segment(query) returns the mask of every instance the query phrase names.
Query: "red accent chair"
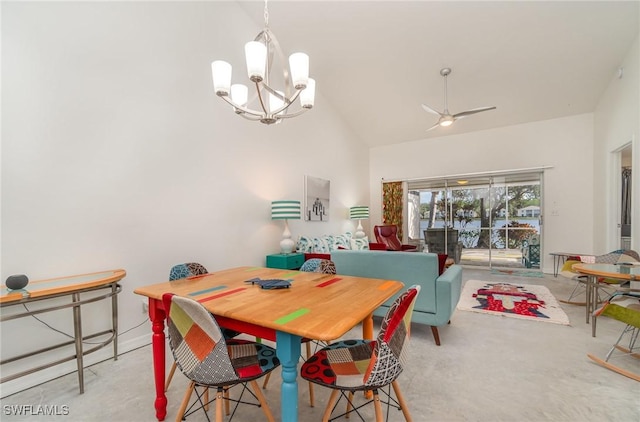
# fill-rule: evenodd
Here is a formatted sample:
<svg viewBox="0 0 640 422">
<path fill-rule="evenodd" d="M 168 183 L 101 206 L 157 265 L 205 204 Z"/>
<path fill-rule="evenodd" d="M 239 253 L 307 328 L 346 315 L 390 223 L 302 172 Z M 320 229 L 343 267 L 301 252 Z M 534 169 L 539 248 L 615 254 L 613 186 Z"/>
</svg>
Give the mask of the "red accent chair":
<svg viewBox="0 0 640 422">
<path fill-rule="evenodd" d="M 416 251 L 418 247 L 414 245 L 402 244 L 398 237 L 397 232 L 398 230 L 396 225 L 385 225 L 379 226 L 375 225 L 374 228 L 374 232 L 376 239 L 377 243 L 382 243 L 386 245 L 386 249 L 392 251 Z"/>
</svg>

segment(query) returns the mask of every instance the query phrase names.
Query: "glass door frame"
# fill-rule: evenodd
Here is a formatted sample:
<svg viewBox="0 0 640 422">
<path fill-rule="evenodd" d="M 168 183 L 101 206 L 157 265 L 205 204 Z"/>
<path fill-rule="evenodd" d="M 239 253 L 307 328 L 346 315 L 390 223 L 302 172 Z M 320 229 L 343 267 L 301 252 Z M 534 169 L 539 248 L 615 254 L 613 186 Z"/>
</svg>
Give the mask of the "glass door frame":
<svg viewBox="0 0 640 422">
<path fill-rule="evenodd" d="M 471 174 L 408 180 L 407 191 L 412 193 L 429 191 L 438 193 L 442 198 L 445 210 L 443 222 L 444 226 L 455 229 L 456 216 L 454 214 L 455 203 L 454 190 L 471 189 L 476 186 L 487 190 L 486 198 L 480 201 L 484 209 L 479 212 L 486 214 L 488 227 L 478 227 L 478 240 L 482 230 L 489 230 L 487 250 L 488 254 L 488 266 L 491 270 L 495 264 L 494 255 L 497 249 L 505 249 L 505 256 L 509 254 L 509 245 L 514 243 L 510 238 L 510 234 L 515 234 L 517 238 L 535 229 L 539 239 L 537 269 L 541 269 L 543 226 L 543 186 L 544 175 L 543 168 L 535 168 L 500 172 Z M 509 186 L 529 186 L 527 185 L 540 186 L 534 199 L 538 201 L 538 210 L 534 210 L 533 214 L 537 219 L 537 227 L 524 223 L 524 227 L 510 226 L 511 222 L 519 219 L 514 208 L 513 215 L 509 213 L 511 196 L 509 190 Z M 493 209 L 496 198 L 495 189 L 504 186 L 504 191 L 501 196 L 504 200 L 505 224 L 500 228 L 493 227 L 496 221 L 503 219 L 494 219 L 494 212 L 501 212 Z M 505 230 L 500 242 L 504 243 L 504 248 L 496 248 L 496 232 L 501 229 Z M 464 214 L 469 210 L 463 210 L 459 217 L 458 234 L 460 234 L 463 220 L 473 216 Z M 444 238 L 444 251 L 451 252 L 449 234 L 446 230 Z M 430 244 L 420 228 L 420 238 L 425 240 L 425 248 Z M 525 268 L 524 254 L 521 262 L 520 268 Z M 524 253 L 522 243 L 515 245 Z M 481 217 L 480 226 L 485 219 Z M 453 241 L 459 242 L 460 236 Z M 426 228 L 431 228 L 430 221 Z M 460 208 L 455 211 L 461 213 Z M 514 242 L 521 242 L 520 238 Z M 476 215 L 477 211 L 471 210 Z M 435 210 L 429 210 L 430 214 Z"/>
</svg>

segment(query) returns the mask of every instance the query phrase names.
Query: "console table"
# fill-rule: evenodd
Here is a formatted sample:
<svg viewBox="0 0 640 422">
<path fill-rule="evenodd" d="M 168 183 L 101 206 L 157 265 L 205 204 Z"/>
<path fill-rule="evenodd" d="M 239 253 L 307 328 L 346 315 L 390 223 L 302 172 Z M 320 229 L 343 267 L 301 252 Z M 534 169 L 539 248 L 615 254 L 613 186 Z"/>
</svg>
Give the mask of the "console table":
<svg viewBox="0 0 640 422">
<path fill-rule="evenodd" d="M 289 254 L 279 254 L 267 255 L 266 260 L 266 268 L 291 269 L 299 269 L 303 265 L 304 261 L 304 254 L 298 253 L 293 253 Z"/>
<path fill-rule="evenodd" d="M 42 301 L 38 309 L 22 311 L 15 313 L 3 312 L 0 318 L 1 322 L 72 307 L 73 315 L 74 339 L 69 341 L 1 360 L 0 366 L 6 364 L 54 350 L 63 347 L 75 344 L 74 354 L 16 373 L 4 376 L 0 380 L 0 384 L 74 359 L 77 363 L 80 394 L 84 393 L 83 362 L 83 357 L 112 343 L 114 350 L 114 360 L 117 360 L 117 294 L 122 290 L 118 282 L 127 275 L 124 269 L 106 271 L 30 282 L 23 290 L 9 290 L 4 285 L 0 291 L 0 307 L 3 311 L 10 307 L 17 305 L 25 305 Z M 81 316 L 81 305 L 102 300 L 111 298 L 111 329 L 83 336 Z M 99 343 L 90 349 L 84 350 L 83 341 L 105 335 L 110 335 L 107 339 Z M 70 303 L 64 303 L 60 300 L 50 301 L 56 298 L 65 298 L 70 299 Z"/>
<path fill-rule="evenodd" d="M 576 253 L 558 252 L 552 252 L 548 254 L 553 257 L 554 262 L 553 266 L 554 270 L 554 277 L 557 277 L 561 264 L 564 264 L 569 257 L 574 257 L 585 256 L 585 254 Z"/>
</svg>

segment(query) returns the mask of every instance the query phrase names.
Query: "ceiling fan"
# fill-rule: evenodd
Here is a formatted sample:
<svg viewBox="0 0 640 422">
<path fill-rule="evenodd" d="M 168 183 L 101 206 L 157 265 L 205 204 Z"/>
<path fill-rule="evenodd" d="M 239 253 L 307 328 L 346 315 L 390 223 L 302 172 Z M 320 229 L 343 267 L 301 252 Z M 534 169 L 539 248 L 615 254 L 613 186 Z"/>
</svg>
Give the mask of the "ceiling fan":
<svg viewBox="0 0 640 422">
<path fill-rule="evenodd" d="M 452 72 L 451 68 L 444 68 L 440 70 L 440 74 L 444 77 L 444 110 L 442 113 L 424 104 L 422 104 L 423 109 L 431 113 L 439 116 L 438 122 L 426 131 L 429 131 L 438 127 L 446 127 L 451 125 L 456 120 L 477 113 L 496 109 L 496 106 L 486 107 L 482 107 L 469 110 L 454 114 L 451 114 L 448 109 L 447 94 L 447 77 Z"/>
</svg>

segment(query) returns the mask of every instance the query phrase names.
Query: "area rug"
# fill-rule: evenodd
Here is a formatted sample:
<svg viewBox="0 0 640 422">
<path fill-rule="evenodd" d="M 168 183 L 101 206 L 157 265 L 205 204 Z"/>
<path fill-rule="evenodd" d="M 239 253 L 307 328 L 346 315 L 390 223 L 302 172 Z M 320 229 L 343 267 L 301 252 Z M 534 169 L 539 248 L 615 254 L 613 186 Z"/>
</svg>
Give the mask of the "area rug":
<svg viewBox="0 0 640 422">
<path fill-rule="evenodd" d="M 543 278 L 544 274 L 540 271 L 522 270 L 500 269 L 491 269 L 491 274 L 500 275 L 512 276 L 531 277 Z"/>
<path fill-rule="evenodd" d="M 491 314 L 501 316 L 555 323 L 565 325 L 570 325 L 569 319 L 549 290 L 544 286 L 514 283 L 508 283 L 488 282 L 476 280 L 467 280 L 456 309 L 467 311 Z"/>
</svg>

